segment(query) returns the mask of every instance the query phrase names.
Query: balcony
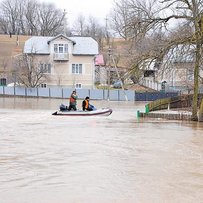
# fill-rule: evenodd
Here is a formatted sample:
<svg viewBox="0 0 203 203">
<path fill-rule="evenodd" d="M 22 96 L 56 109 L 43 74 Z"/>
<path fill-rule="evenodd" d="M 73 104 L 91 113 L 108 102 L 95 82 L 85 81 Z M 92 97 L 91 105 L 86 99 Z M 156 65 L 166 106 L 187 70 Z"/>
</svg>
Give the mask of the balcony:
<svg viewBox="0 0 203 203">
<path fill-rule="evenodd" d="M 53 58 L 53 60 L 58 61 L 68 61 L 69 60 L 69 56 L 68 53 L 54 53 Z"/>
</svg>

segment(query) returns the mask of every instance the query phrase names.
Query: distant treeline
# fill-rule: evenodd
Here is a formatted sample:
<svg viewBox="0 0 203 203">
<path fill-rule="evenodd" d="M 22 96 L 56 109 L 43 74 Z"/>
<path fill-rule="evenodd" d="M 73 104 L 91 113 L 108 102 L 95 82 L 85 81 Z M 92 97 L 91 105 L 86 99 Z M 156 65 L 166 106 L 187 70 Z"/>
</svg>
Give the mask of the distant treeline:
<svg viewBox="0 0 203 203">
<path fill-rule="evenodd" d="M 0 2 L 0 32 L 3 34 L 13 34 L 34 35 L 51 36 L 62 32 L 64 29 L 65 24 L 64 24 L 66 13 L 60 9 L 58 9 L 52 4 L 42 4 L 37 1 L 27 0 L 5 0 Z"/>
</svg>

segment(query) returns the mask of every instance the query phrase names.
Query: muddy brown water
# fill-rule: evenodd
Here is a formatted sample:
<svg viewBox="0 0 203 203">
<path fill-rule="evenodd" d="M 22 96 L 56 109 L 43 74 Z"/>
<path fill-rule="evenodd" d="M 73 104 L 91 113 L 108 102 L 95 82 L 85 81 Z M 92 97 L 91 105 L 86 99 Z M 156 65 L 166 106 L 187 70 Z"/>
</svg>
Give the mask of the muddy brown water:
<svg viewBox="0 0 203 203">
<path fill-rule="evenodd" d="M 136 119 L 136 110 L 143 110 L 145 103 L 95 101 L 91 102 L 97 107 L 112 107 L 113 113 L 108 117 L 58 117 L 50 115 L 58 108 L 60 103 L 66 103 L 66 100 L 10 98 L 0 98 L 0 203 L 98 203 L 160 203 L 183 203 L 203 202 L 203 123 L 175 121 L 170 121 L 159 119 Z M 81 100 L 78 104 L 80 107 Z"/>
</svg>

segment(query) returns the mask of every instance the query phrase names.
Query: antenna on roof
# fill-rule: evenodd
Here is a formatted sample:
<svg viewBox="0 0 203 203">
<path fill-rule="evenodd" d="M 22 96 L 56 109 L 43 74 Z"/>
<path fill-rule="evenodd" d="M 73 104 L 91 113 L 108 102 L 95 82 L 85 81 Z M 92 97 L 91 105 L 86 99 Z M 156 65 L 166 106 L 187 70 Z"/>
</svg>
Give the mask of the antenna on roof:
<svg viewBox="0 0 203 203">
<path fill-rule="evenodd" d="M 63 17 L 62 21 L 63 29 L 63 34 L 66 35 L 66 31 L 67 23 L 66 15 L 67 13 L 65 8 L 63 11 Z"/>
</svg>

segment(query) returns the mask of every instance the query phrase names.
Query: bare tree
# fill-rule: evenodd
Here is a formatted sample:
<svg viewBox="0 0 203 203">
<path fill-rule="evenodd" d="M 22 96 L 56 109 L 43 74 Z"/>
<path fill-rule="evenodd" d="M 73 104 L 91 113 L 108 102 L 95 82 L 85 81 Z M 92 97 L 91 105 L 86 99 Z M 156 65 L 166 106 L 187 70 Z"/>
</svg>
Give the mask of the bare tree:
<svg viewBox="0 0 203 203">
<path fill-rule="evenodd" d="M 36 11 L 38 11 L 39 3 L 36 2 L 38 1 L 28 0 L 26 3 L 26 8 L 27 8 L 24 14 L 25 15 L 25 19 L 27 27 L 27 29 L 26 34 L 31 35 L 40 35 L 40 31 L 38 22 L 39 20 L 38 16 L 38 12 Z"/>
<path fill-rule="evenodd" d="M 85 35 L 84 31 L 86 26 L 86 20 L 84 15 L 80 14 L 79 14 L 76 19 L 74 25 L 73 29 L 74 33 L 75 33 L 80 36 L 84 36 Z"/>
<path fill-rule="evenodd" d="M 9 57 L 4 57 L 2 61 L 1 62 L 0 66 L 1 66 L 4 73 L 9 70 L 7 69 L 9 64 Z"/>
<path fill-rule="evenodd" d="M 37 87 L 48 79 L 46 74 L 47 72 L 47 71 L 46 67 L 42 66 L 43 64 L 41 65 L 40 61 L 37 61 L 34 54 L 28 55 L 26 53 L 15 58 L 14 63 L 14 68 L 13 72 L 15 73 L 16 82 L 19 84 L 22 84 L 26 86 L 27 87 Z"/>
<path fill-rule="evenodd" d="M 0 33 L 7 34 L 9 33 L 8 24 L 8 19 L 5 18 L 3 14 L 0 14 Z"/>
<path fill-rule="evenodd" d="M 75 21 L 73 28 L 73 33 L 80 36 L 91 37 L 95 39 L 98 43 L 101 50 L 103 46 L 103 40 L 102 40 L 105 36 L 105 31 L 104 26 L 98 23 L 98 20 L 92 16 L 88 16 L 90 17 L 87 19 L 81 14 L 80 14 Z"/>
<path fill-rule="evenodd" d="M 91 38 L 95 39 L 98 43 L 101 50 L 103 46 L 103 41 L 102 41 L 105 36 L 104 26 L 102 26 L 102 25 L 98 23 L 98 19 L 94 18 L 93 16 L 89 16 L 88 20 L 87 21 L 87 25 L 85 29 L 85 35 L 88 36 L 93 37 Z"/>
<path fill-rule="evenodd" d="M 202 51 L 203 27 L 203 16 L 202 18 L 203 5 L 202 0 L 172 0 L 160 1 L 156 0 L 152 1 L 126 0 L 126 3 L 129 9 L 128 13 L 129 17 L 128 23 L 129 24 L 125 25 L 126 30 L 136 29 L 135 36 L 132 37 L 137 41 L 138 37 L 150 37 L 154 31 L 158 30 L 162 30 L 168 34 L 168 38 L 158 45 L 162 45 L 156 49 L 157 46 L 153 47 L 153 45 L 148 51 L 138 56 L 136 64 L 137 64 L 143 60 L 149 59 L 153 60 L 164 57 L 168 53 L 170 49 L 181 44 L 185 46 L 191 45 L 195 45 L 194 70 L 194 89 L 193 104 L 192 119 L 197 121 L 197 106 L 199 86 L 199 71 L 201 63 Z M 174 32 L 174 27 L 169 26 L 171 22 L 175 22 L 183 31 L 186 27 L 190 31 L 186 33 L 180 32 Z"/>
<path fill-rule="evenodd" d="M 112 29 L 116 31 L 121 37 L 127 40 L 128 39 L 136 38 L 139 36 L 137 35 L 145 36 L 149 30 L 150 30 L 155 27 L 155 23 L 151 25 L 151 20 L 150 20 L 155 14 L 154 7 L 153 9 L 154 3 L 155 5 L 154 0 L 152 1 L 132 0 L 116 0 L 115 3 L 113 11 L 111 13 L 111 21 Z M 143 19 L 148 19 L 144 21 L 143 20 Z"/>
<path fill-rule="evenodd" d="M 125 0 L 119 0 L 121 1 L 116 1 L 112 12 L 111 13 L 111 25 L 112 29 L 116 31 L 119 35 L 121 37 L 125 39 L 126 41 L 131 35 L 131 31 L 127 28 L 130 28 L 126 26 L 129 24 L 130 17 L 130 13 L 128 5 Z"/>
<path fill-rule="evenodd" d="M 56 8 L 53 4 L 42 4 L 39 8 L 38 17 L 39 19 L 40 35 L 45 36 L 53 36 L 62 32 L 63 32 L 64 29 L 63 25 L 63 21 L 65 17 L 66 12 L 61 12 L 61 10 Z"/>
<path fill-rule="evenodd" d="M 17 10 L 18 1 L 16 0 L 4 0 L 4 2 L 3 0 L 1 4 L 2 16 L 2 20 L 6 21 L 8 23 L 7 27 L 7 31 L 8 31 L 14 34 L 17 33 L 17 22 L 19 17 L 18 8 Z"/>
<path fill-rule="evenodd" d="M 30 0 L 3 0 L 0 4 L 0 11 L 1 15 L 0 18 L 0 29 L 5 33 L 20 34 L 41 35 L 46 36 L 44 35 L 52 36 L 64 32 L 64 26 L 66 26 L 65 21 L 66 12 L 60 9 L 57 9 L 54 4 L 42 4 L 35 0 L 34 1 Z"/>
</svg>

